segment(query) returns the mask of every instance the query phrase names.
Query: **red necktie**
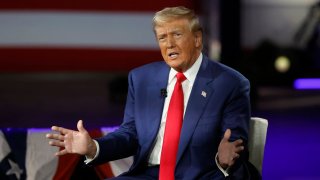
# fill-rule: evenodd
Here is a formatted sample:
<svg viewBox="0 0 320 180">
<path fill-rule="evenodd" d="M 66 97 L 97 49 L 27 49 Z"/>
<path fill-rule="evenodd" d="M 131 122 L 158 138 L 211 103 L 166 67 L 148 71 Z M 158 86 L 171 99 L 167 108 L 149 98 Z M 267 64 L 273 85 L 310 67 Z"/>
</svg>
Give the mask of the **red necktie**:
<svg viewBox="0 0 320 180">
<path fill-rule="evenodd" d="M 162 150 L 161 154 L 160 163 L 159 180 L 174 180 L 174 174 L 176 162 L 176 158 L 177 154 L 182 124 L 184 108 L 183 92 L 181 84 L 186 78 L 183 73 L 176 73 L 177 82 L 176 82 L 172 96 L 170 100 L 169 108 L 168 109 L 166 122 Z"/>
</svg>

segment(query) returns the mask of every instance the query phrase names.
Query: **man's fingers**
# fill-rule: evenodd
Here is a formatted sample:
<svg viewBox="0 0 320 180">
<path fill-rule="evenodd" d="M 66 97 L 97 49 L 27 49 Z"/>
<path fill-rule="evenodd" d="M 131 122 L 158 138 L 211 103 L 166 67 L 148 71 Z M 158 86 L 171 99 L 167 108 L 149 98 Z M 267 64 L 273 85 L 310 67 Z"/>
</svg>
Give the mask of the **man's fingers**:
<svg viewBox="0 0 320 180">
<path fill-rule="evenodd" d="M 235 141 L 232 143 L 236 146 L 241 146 L 243 142 L 243 140 L 241 139 L 239 139 Z"/>
<path fill-rule="evenodd" d="M 244 146 L 239 146 L 235 148 L 235 152 L 238 153 L 244 150 Z"/>
<path fill-rule="evenodd" d="M 65 139 L 63 135 L 57 134 L 46 134 L 46 138 L 56 140 L 64 141 Z"/>
<path fill-rule="evenodd" d="M 227 129 L 224 134 L 223 141 L 229 141 L 229 139 L 231 136 L 231 130 L 229 129 Z"/>
<path fill-rule="evenodd" d="M 49 141 L 49 144 L 52 146 L 63 147 L 64 148 L 65 147 L 65 143 L 60 141 Z"/>
<path fill-rule="evenodd" d="M 59 156 L 64 155 L 68 153 L 66 149 L 64 149 L 54 154 L 57 156 Z"/>
<path fill-rule="evenodd" d="M 242 139 L 239 139 L 233 142 L 235 148 L 235 152 L 238 153 L 244 150 L 243 141 Z"/>
<path fill-rule="evenodd" d="M 56 126 L 52 126 L 51 128 L 53 131 L 60 132 L 62 134 L 66 134 L 72 130 L 61 127 Z"/>
<path fill-rule="evenodd" d="M 234 158 L 234 160 L 239 158 L 241 156 L 237 153 L 235 153 L 234 156 L 233 160 Z"/>
</svg>

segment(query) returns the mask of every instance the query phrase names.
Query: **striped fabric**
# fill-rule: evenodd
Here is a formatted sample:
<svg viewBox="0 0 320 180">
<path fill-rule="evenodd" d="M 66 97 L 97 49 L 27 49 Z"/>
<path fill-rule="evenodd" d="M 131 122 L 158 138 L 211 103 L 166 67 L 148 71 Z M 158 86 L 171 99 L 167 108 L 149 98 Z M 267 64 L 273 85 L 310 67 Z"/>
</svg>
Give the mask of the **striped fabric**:
<svg viewBox="0 0 320 180">
<path fill-rule="evenodd" d="M 125 0 L 117 1 L 87 0 L 80 0 L 76 2 L 71 0 L 48 0 L 44 1 L 36 0 L 26 0 L 22 1 L 0 1 L 0 60 L 1 64 L 0 68 L 0 72 L 69 71 L 113 71 L 128 70 L 139 65 L 156 60 L 161 60 L 161 55 L 153 34 L 151 23 L 154 12 L 168 6 L 172 6 L 183 5 L 189 7 L 193 7 L 193 1 L 187 0 L 175 0 L 153 1 L 144 0 L 140 1 Z"/>
<path fill-rule="evenodd" d="M 58 157 L 54 156 L 54 154 L 58 149 L 49 145 L 48 141 L 45 137 L 46 134 L 52 130 L 48 129 L 11 129 L 7 128 L 0 131 L 0 179 L 20 179 L 37 180 L 52 179 L 56 180 L 69 179 L 78 179 L 79 176 L 88 176 L 103 179 L 116 176 L 128 170 L 132 162 L 132 157 L 110 162 L 94 167 L 85 166 L 83 162 L 83 157 L 78 155 L 70 154 Z M 94 130 L 89 132 L 92 137 L 99 137 L 113 130 L 109 128 L 103 128 L 100 130 Z M 90 174 L 89 167 L 92 171 Z"/>
</svg>

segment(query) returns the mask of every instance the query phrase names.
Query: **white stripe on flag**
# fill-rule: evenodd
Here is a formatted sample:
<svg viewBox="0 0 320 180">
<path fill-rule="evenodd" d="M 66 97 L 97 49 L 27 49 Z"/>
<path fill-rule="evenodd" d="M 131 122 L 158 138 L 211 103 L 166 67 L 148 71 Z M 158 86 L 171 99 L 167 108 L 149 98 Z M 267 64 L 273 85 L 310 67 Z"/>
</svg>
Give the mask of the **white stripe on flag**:
<svg viewBox="0 0 320 180">
<path fill-rule="evenodd" d="M 107 12 L 53 11 L 0 11 L 0 47 L 30 47 L 34 46 L 49 47 L 76 47 L 95 48 L 138 49 L 159 49 L 152 29 L 152 19 L 153 13 L 115 12 Z"/>
<path fill-rule="evenodd" d="M 129 169 L 133 162 L 133 158 L 131 155 L 130 157 L 117 160 L 113 161 L 110 161 L 109 163 L 112 171 L 115 176 L 117 176 L 129 170 Z"/>
<path fill-rule="evenodd" d="M 0 163 L 11 151 L 10 146 L 8 144 L 4 135 L 2 131 L 0 129 L 0 148 L 1 146 L 0 151 Z"/>
<path fill-rule="evenodd" d="M 58 150 L 58 148 L 50 146 L 48 143 L 48 141 L 45 136 L 48 132 L 52 133 L 53 132 L 49 129 L 29 129 L 27 134 L 27 141 L 26 160 L 26 164 L 27 180 L 35 180 L 52 179 L 56 172 L 57 167 L 58 163 L 58 158 L 54 155 Z"/>
</svg>

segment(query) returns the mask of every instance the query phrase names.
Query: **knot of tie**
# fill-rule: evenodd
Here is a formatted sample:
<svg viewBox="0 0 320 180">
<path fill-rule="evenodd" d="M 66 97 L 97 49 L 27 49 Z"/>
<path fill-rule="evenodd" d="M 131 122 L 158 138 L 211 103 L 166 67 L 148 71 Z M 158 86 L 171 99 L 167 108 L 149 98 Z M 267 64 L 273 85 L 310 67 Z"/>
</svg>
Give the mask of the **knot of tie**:
<svg viewBox="0 0 320 180">
<path fill-rule="evenodd" d="M 183 73 L 179 72 L 176 74 L 177 82 L 182 83 L 185 79 L 186 81 L 186 78 Z"/>
</svg>

